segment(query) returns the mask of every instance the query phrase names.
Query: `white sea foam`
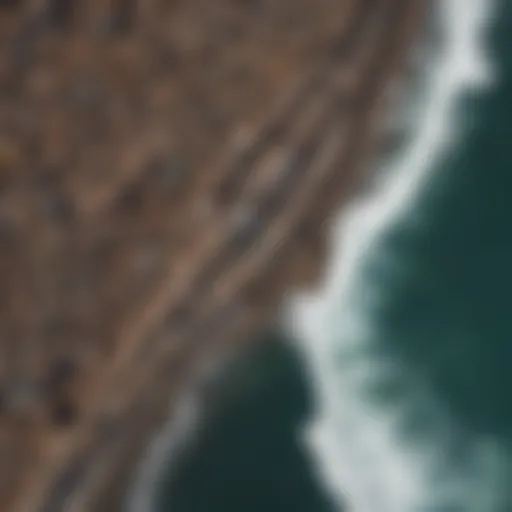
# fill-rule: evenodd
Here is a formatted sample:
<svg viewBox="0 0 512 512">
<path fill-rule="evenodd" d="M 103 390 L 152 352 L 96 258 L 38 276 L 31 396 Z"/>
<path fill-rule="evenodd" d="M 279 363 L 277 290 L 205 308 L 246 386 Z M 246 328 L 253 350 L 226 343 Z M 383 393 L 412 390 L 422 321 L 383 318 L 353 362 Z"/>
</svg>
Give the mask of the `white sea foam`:
<svg viewBox="0 0 512 512">
<path fill-rule="evenodd" d="M 154 437 L 141 464 L 133 486 L 127 494 L 124 508 L 126 512 L 150 512 L 157 509 L 158 488 L 168 475 L 165 471 L 171 471 L 170 462 L 193 435 L 201 420 L 200 405 L 194 393 L 183 395 L 171 420 L 167 422 L 163 429 Z"/>
<path fill-rule="evenodd" d="M 359 264 L 378 242 L 378 236 L 397 219 L 409 213 L 435 163 L 455 141 L 457 116 L 455 111 L 458 101 L 467 90 L 489 85 L 493 76 L 482 42 L 483 33 L 491 14 L 492 0 L 441 0 L 445 47 L 436 62 L 425 62 L 431 74 L 427 93 L 411 105 L 409 116 L 423 121 L 416 125 L 416 133 L 408 147 L 376 174 L 383 178 L 376 192 L 353 204 L 333 226 L 331 261 L 324 283 L 315 297 L 296 297 L 291 304 L 289 322 L 306 354 L 317 393 L 319 412 L 306 435 L 317 461 L 318 471 L 338 502 L 349 505 L 349 512 L 416 512 L 420 506 L 422 512 L 439 512 L 441 506 L 458 500 L 465 512 L 501 512 L 498 488 L 505 484 L 500 480 L 506 460 L 501 447 L 489 439 L 473 440 L 467 449 L 464 475 L 450 474 L 434 493 L 429 472 L 436 472 L 443 479 L 437 455 L 442 448 L 431 441 L 425 445 L 405 445 L 395 433 L 401 414 L 380 409 L 365 398 L 365 392 L 371 385 L 398 390 L 403 396 L 404 411 L 411 416 L 413 405 L 421 407 L 422 421 L 429 424 L 432 438 L 445 449 L 459 433 L 442 407 L 429 392 L 427 384 L 375 351 L 373 342 L 377 334 L 360 307 L 355 307 L 354 296 L 362 293 L 367 306 L 380 298 L 370 289 L 361 289 Z M 198 421 L 197 403 L 188 397 L 184 402 L 185 414 L 179 415 L 180 424 L 170 423 L 154 440 L 135 484 L 126 502 L 126 511 L 145 512 L 154 509 L 155 485 L 167 460 Z M 419 53 L 428 60 L 430 54 Z"/>
<path fill-rule="evenodd" d="M 468 512 L 502 512 L 504 506 L 497 488 L 503 484 L 499 478 L 507 461 L 501 446 L 489 439 L 464 439 L 463 432 L 420 376 L 406 374 L 407 370 L 375 348 L 379 335 L 367 314 L 367 306 L 380 299 L 371 285 L 367 286 L 359 271 L 365 256 L 378 249 L 379 237 L 400 218 L 413 214 L 415 201 L 435 171 L 435 166 L 454 146 L 460 133 L 460 113 L 456 110 L 467 91 L 480 90 L 491 85 L 496 77 L 485 49 L 485 30 L 492 18 L 493 0 L 442 0 L 439 4 L 443 47 L 433 61 L 426 57 L 429 83 L 412 111 L 417 120 L 416 132 L 407 148 L 377 174 L 383 177 L 378 189 L 345 209 L 333 228 L 330 264 L 317 296 L 297 297 L 292 301 L 288 322 L 304 351 L 317 395 L 318 412 L 311 426 L 306 429 L 305 437 L 311 448 L 320 477 L 340 505 L 347 506 L 349 512 L 439 512 L 449 506 Z M 406 442 L 398 432 L 399 425 L 416 414 L 422 414 L 421 423 L 429 426 L 425 442 Z M 391 408 L 378 407 L 367 398 L 368 387 L 381 388 L 387 387 L 399 394 L 399 407 Z M 464 463 L 451 464 L 446 454 L 455 450 L 456 443 L 463 444 Z"/>
</svg>

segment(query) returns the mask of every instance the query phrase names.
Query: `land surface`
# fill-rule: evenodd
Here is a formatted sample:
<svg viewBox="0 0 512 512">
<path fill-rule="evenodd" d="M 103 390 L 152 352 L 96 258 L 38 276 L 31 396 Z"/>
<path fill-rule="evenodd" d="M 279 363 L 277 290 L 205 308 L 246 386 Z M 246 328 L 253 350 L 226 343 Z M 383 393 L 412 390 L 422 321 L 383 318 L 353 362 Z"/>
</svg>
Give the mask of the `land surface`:
<svg viewBox="0 0 512 512">
<path fill-rule="evenodd" d="M 405 55 L 422 19 L 425 0 L 217 0 L 113 0 L 63 1 L 53 0 L 3 0 L 0 6 L 0 511 L 121 511 L 123 498 L 151 438 L 173 411 L 173 405 L 195 370 L 274 318 L 284 294 L 315 282 L 321 266 L 325 242 L 324 222 L 358 187 L 369 161 L 383 140 L 382 121 L 390 107 L 383 92 L 404 70 Z"/>
</svg>

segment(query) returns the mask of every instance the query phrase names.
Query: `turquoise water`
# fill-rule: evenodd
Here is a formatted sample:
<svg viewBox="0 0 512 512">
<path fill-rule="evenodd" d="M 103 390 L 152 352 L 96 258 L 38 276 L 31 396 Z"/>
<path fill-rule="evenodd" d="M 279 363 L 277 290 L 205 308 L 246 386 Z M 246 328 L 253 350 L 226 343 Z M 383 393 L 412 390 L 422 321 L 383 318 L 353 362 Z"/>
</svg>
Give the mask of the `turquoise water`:
<svg viewBox="0 0 512 512">
<path fill-rule="evenodd" d="M 411 468 L 419 467 L 417 481 L 436 498 L 423 508 L 415 505 L 406 511 L 512 512 L 512 500 L 508 489 L 512 466 L 512 318 L 512 127 L 512 1 L 496 2 L 498 12 L 489 34 L 489 46 L 497 71 L 497 83 L 489 90 L 469 93 L 458 103 L 459 140 L 422 188 L 412 208 L 412 214 L 399 218 L 383 231 L 360 266 L 359 279 L 372 293 L 372 299 L 357 297 L 371 331 L 373 356 L 382 354 L 401 370 L 399 380 L 382 379 L 362 390 L 370 412 L 382 410 L 398 442 L 396 452 L 407 453 L 403 446 L 421 446 Z M 311 373 L 285 342 L 263 350 L 251 358 L 250 372 L 242 371 L 234 394 L 200 430 L 178 457 L 174 457 L 161 483 L 157 510 L 177 512 L 289 512 L 323 512 L 340 510 L 341 504 L 328 497 L 319 466 L 303 441 L 300 431 L 316 412 Z M 381 492 L 390 493 L 388 476 L 393 472 L 395 457 L 375 455 L 368 464 L 375 467 L 382 462 L 386 481 Z M 424 385 L 428 388 L 428 399 L 408 399 L 406 394 Z M 345 430 L 339 426 L 327 450 L 337 451 Z M 450 481 L 449 498 L 437 498 L 440 480 Z M 376 498 L 374 512 L 405 512 L 386 508 L 388 501 Z M 361 475 L 370 474 L 368 469 L 347 465 L 346 471 Z M 341 474 L 340 485 L 351 480 L 338 468 Z M 369 508 L 353 505 L 354 512 L 365 511 Z M 364 361 L 365 353 L 361 350 L 354 355 Z M 421 468 L 437 468 L 432 475 Z M 338 328 L 326 322 L 325 330 Z M 345 362 L 340 354 L 339 372 Z"/>
</svg>

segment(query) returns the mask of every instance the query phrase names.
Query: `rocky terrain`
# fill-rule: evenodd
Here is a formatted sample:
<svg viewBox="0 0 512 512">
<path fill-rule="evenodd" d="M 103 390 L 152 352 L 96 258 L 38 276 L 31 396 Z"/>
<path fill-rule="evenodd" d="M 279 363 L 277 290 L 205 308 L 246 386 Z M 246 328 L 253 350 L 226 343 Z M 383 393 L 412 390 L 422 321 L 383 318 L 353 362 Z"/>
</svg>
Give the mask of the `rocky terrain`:
<svg viewBox="0 0 512 512">
<path fill-rule="evenodd" d="M 365 166 L 386 140 L 381 121 L 390 108 L 385 91 L 405 70 L 405 55 L 422 19 L 425 0 L 82 0 L 0 0 L 0 421 L 0 511 L 120 511 L 123 497 L 148 443 L 197 367 L 270 321 L 285 293 L 313 283 L 319 272 L 325 241 L 323 223 L 361 183 Z"/>
</svg>

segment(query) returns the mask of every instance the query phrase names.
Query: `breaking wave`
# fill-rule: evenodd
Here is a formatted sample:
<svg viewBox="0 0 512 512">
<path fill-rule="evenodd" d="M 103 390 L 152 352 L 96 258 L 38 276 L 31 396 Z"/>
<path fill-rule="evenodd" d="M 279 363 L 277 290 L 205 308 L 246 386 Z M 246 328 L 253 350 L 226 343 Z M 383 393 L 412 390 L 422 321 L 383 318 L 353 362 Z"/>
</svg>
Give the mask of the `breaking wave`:
<svg viewBox="0 0 512 512">
<path fill-rule="evenodd" d="M 441 41 L 439 52 L 419 52 L 427 81 L 409 109 L 410 118 L 416 120 L 413 139 L 376 173 L 380 178 L 375 190 L 345 209 L 333 227 L 330 261 L 323 284 L 316 295 L 294 297 L 285 321 L 295 335 L 305 356 L 317 396 L 317 414 L 303 435 L 311 451 L 319 477 L 342 509 L 351 512 L 437 512 L 445 511 L 496 512 L 508 511 L 506 472 L 509 451 L 495 438 L 473 433 L 456 417 L 433 388 L 426 374 L 404 361 L 389 347 L 373 314 L 385 299 L 386 290 L 368 273 L 368 261 L 378 259 L 380 267 L 393 279 L 407 279 L 407 265 L 383 244 L 384 239 L 398 222 L 421 227 L 422 217 L 415 205 L 434 181 L 440 164 L 460 142 L 462 123 L 460 105 L 468 92 L 481 94 L 494 83 L 495 73 L 486 51 L 485 36 L 495 7 L 492 0 L 443 0 L 436 6 L 439 12 L 436 45 Z"/>
</svg>

